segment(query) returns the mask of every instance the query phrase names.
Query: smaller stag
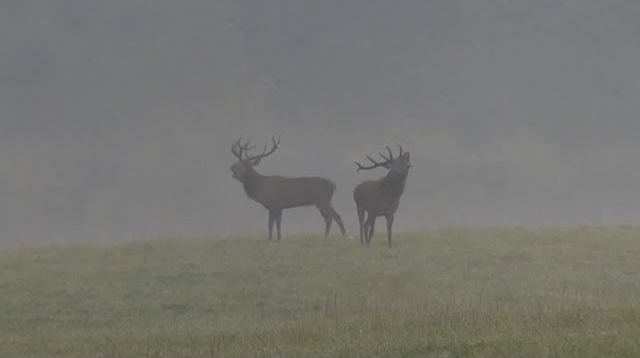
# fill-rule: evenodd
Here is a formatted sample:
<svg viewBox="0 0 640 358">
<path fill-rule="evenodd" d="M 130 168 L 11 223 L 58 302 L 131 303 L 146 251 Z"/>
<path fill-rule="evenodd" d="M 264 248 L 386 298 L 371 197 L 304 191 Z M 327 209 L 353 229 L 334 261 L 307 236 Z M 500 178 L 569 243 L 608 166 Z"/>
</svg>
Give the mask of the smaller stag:
<svg viewBox="0 0 640 358">
<path fill-rule="evenodd" d="M 366 157 L 372 162 L 372 165 L 367 167 L 356 161 L 357 171 L 374 169 L 381 166 L 389 170 L 386 176 L 377 180 L 371 180 L 360 183 L 354 190 L 354 199 L 356 203 L 359 223 L 361 244 L 369 244 L 374 233 L 374 229 L 376 218 L 380 216 L 385 216 L 387 223 L 387 233 L 388 247 L 391 248 L 392 244 L 392 230 L 395 214 L 398 208 L 400 198 L 405 188 L 406 179 L 410 168 L 413 164 L 410 160 L 410 152 L 402 152 L 402 148 L 399 144 L 400 151 L 397 158 L 394 158 L 391 149 L 387 146 L 385 146 L 388 152 L 388 157 L 381 153 L 380 154 L 384 161 L 379 163 L 367 155 Z M 368 215 L 365 221 L 365 212 Z"/>
<path fill-rule="evenodd" d="M 268 226 L 269 230 L 269 240 L 272 240 L 272 231 L 274 222 L 277 228 L 277 240 L 281 239 L 281 226 L 282 210 L 297 207 L 315 205 L 325 220 L 325 238 L 329 233 L 332 222 L 335 219 L 344 237 L 346 233 L 341 217 L 334 209 L 331 204 L 332 197 L 336 188 L 335 183 L 327 179 L 318 177 L 302 177 L 290 178 L 272 175 L 262 175 L 254 169 L 264 157 L 271 155 L 279 146 L 280 140 L 272 136 L 272 147 L 268 150 L 266 144 L 261 154 L 255 155 L 248 154 L 254 147 L 249 147 L 250 140 L 241 145 L 241 137 L 233 144 L 231 150 L 239 161 L 230 166 L 234 178 L 243 184 L 245 192 L 250 198 L 264 206 L 269 212 Z"/>
</svg>

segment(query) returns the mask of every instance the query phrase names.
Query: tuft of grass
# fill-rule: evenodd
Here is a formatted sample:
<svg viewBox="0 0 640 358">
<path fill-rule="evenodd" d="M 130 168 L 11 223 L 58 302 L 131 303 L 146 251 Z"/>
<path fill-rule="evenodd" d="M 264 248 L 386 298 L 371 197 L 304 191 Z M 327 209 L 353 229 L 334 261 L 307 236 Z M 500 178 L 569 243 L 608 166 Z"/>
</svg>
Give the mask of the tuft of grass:
<svg viewBox="0 0 640 358">
<path fill-rule="evenodd" d="M 388 250 L 382 237 L 375 237 L 370 247 L 361 247 L 358 240 L 304 236 L 285 237 L 280 243 L 260 238 L 194 239 L 181 238 L 106 246 L 78 245 L 52 246 L 0 252 L 0 356 L 448 356 L 640 356 L 640 323 L 639 282 L 640 229 L 629 227 L 580 227 L 556 229 L 463 228 L 419 233 L 396 234 L 393 250 Z"/>
</svg>

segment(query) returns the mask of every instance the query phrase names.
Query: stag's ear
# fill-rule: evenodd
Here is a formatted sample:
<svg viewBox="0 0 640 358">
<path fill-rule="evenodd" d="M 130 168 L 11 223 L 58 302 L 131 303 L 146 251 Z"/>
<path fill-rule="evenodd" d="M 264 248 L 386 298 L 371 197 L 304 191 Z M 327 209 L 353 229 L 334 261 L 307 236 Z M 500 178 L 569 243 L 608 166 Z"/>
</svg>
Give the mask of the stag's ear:
<svg viewBox="0 0 640 358">
<path fill-rule="evenodd" d="M 252 166 L 256 166 L 260 163 L 262 158 L 257 158 L 253 159 L 247 162 Z"/>
</svg>

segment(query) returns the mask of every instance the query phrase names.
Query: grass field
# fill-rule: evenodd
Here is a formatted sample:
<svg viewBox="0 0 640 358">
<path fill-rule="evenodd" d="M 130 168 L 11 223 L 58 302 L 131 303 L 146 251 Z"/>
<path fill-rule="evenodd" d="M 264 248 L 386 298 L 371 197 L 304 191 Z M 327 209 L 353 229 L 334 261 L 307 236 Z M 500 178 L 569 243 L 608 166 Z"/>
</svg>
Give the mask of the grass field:
<svg viewBox="0 0 640 358">
<path fill-rule="evenodd" d="M 107 246 L 71 245 L 32 248 L 0 252 L 0 356 L 425 356 L 640 356 L 640 228 L 627 227 L 601 228 L 588 227 L 544 230 L 504 229 L 457 229 L 411 234 L 397 234 L 394 249 L 388 250 L 382 237 L 375 237 L 370 247 L 364 248 L 354 239 L 311 237 L 286 237 L 278 244 L 262 238 L 190 239 L 181 238 Z"/>
</svg>

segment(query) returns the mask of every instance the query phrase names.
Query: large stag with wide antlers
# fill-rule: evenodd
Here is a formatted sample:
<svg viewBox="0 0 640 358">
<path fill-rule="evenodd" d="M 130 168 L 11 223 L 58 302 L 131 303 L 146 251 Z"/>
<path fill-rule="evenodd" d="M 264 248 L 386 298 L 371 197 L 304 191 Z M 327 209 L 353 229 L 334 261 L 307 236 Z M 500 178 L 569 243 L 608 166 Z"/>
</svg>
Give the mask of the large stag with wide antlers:
<svg viewBox="0 0 640 358">
<path fill-rule="evenodd" d="M 336 187 L 334 182 L 320 177 L 302 177 L 290 178 L 272 175 L 262 175 L 253 168 L 260 163 L 262 159 L 272 154 L 279 146 L 280 138 L 272 137 L 272 146 L 269 150 L 266 144 L 261 154 L 253 155 L 248 154 L 255 147 L 250 145 L 250 139 L 242 145 L 240 138 L 232 145 L 231 151 L 239 161 L 230 166 L 234 178 L 243 184 L 245 192 L 250 198 L 264 206 L 269 212 L 268 226 L 269 230 L 269 240 L 272 240 L 272 231 L 274 222 L 277 228 L 277 240 L 281 239 L 281 226 L 282 210 L 297 207 L 315 205 L 325 220 L 325 236 L 328 236 L 332 223 L 335 219 L 344 237 L 346 233 L 341 217 L 333 208 L 331 202 Z"/>
<path fill-rule="evenodd" d="M 369 244 L 374 233 L 374 229 L 376 218 L 380 216 L 385 216 L 387 223 L 387 235 L 388 247 L 392 248 L 392 229 L 396 212 L 398 208 L 400 198 L 405 188 L 406 179 L 410 168 L 413 164 L 410 160 L 410 152 L 402 152 L 402 148 L 399 144 L 400 152 L 395 159 L 390 148 L 385 146 L 388 152 L 388 157 L 381 153 L 380 154 L 384 161 L 378 162 L 367 155 L 366 157 L 371 161 L 372 165 L 368 166 L 364 166 L 355 160 L 357 171 L 374 169 L 381 166 L 389 170 L 386 176 L 377 180 L 371 180 L 360 183 L 354 190 L 354 199 L 356 203 L 359 223 L 361 244 Z M 368 215 L 365 221 L 365 213 Z"/>
</svg>

